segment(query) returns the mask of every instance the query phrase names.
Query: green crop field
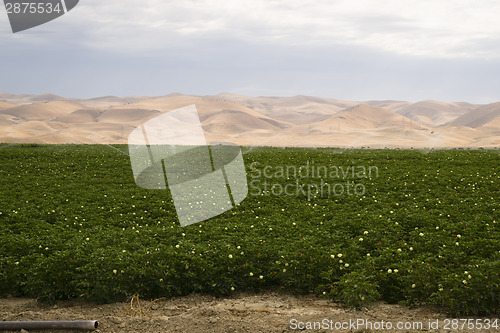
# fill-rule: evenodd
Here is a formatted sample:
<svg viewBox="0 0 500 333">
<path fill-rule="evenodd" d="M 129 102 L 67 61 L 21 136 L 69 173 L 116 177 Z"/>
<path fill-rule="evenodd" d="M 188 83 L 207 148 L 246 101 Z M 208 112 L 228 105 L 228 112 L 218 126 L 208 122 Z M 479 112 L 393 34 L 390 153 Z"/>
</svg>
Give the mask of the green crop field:
<svg viewBox="0 0 500 333">
<path fill-rule="evenodd" d="M 0 145 L 0 294 L 34 297 L 44 301 L 73 298 L 101 302 L 124 300 L 138 293 L 143 297 L 155 298 L 189 294 L 194 292 L 225 296 L 244 291 L 277 290 L 301 294 L 311 293 L 355 307 L 366 306 L 377 300 L 410 305 L 439 305 L 451 315 L 486 315 L 498 310 L 500 295 L 500 156 L 498 151 L 478 150 L 419 151 L 415 150 L 364 150 L 243 148 L 250 194 L 239 206 L 207 221 L 181 228 L 169 191 L 141 189 L 135 184 L 126 147 L 71 145 L 52 146 L 28 145 Z"/>
</svg>

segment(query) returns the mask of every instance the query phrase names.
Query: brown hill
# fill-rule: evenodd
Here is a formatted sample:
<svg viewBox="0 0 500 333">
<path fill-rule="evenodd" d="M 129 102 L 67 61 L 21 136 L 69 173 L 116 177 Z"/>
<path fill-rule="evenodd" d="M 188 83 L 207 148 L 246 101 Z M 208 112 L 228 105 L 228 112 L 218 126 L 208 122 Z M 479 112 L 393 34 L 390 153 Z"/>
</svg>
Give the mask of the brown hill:
<svg viewBox="0 0 500 333">
<path fill-rule="evenodd" d="M 128 104 L 142 100 L 147 99 L 147 97 L 135 97 L 137 96 L 127 97 L 105 96 L 106 97 L 101 97 L 83 100 L 78 100 L 79 103 L 87 107 L 94 108 L 100 108 L 116 106 L 120 106 Z"/>
<path fill-rule="evenodd" d="M 57 95 L 51 94 L 47 94 L 49 93 L 39 95 L 19 94 L 14 94 L 0 93 L 0 99 L 11 103 L 20 104 L 46 103 L 47 102 L 67 100 L 69 99 Z"/>
<path fill-rule="evenodd" d="M 136 108 L 130 109 L 125 108 L 123 109 L 108 109 L 101 112 L 97 117 L 99 122 L 112 123 L 121 124 L 119 123 L 134 124 L 139 125 L 144 122 L 160 114 L 161 112 L 157 110 L 135 109 Z"/>
<path fill-rule="evenodd" d="M 382 100 L 378 101 L 366 101 L 362 103 L 368 105 L 386 109 L 387 110 L 396 112 L 396 111 L 401 109 L 404 107 L 411 105 L 412 103 L 404 101 L 388 100 Z"/>
<path fill-rule="evenodd" d="M 2 114 L 0 114 L 0 127 L 5 127 L 13 125 L 17 123 L 16 118 L 10 115 Z"/>
<path fill-rule="evenodd" d="M 360 104 L 346 109 L 323 121 L 312 125 L 312 128 L 329 129 L 329 131 L 347 131 L 363 129 L 387 128 L 387 127 L 403 129 L 410 126 L 414 129 L 422 129 L 421 125 L 399 114 L 380 108 L 364 104 Z"/>
<path fill-rule="evenodd" d="M 58 122 L 71 124 L 90 123 L 94 122 L 98 122 L 98 116 L 103 112 L 97 109 L 79 109 L 69 114 L 58 117 L 53 120 L 54 122 Z"/>
<path fill-rule="evenodd" d="M 316 122 L 324 120 L 338 112 L 348 107 L 353 106 L 360 103 L 333 99 L 323 98 L 299 95 L 292 97 L 250 97 L 239 95 L 225 93 L 217 96 L 246 106 L 247 107 L 274 119 L 294 124 L 300 124 Z"/>
<path fill-rule="evenodd" d="M 142 123 L 162 113 L 195 104 L 208 142 L 227 141 L 243 145 L 365 147 L 378 148 L 412 147 L 419 148 L 476 147 L 500 147 L 500 103 L 478 106 L 466 103 L 450 103 L 431 101 L 412 103 L 401 101 L 369 101 L 365 103 L 307 96 L 281 97 L 250 97 L 226 93 L 214 96 L 190 96 L 178 94 L 152 98 L 130 97 L 105 97 L 79 102 L 52 95 L 8 95 L 19 102 L 40 99 L 63 99 L 53 102 L 15 105 L 7 100 L 0 102 L 0 142 L 79 143 L 126 144 L 130 132 Z"/>
<path fill-rule="evenodd" d="M 259 117 L 240 111 L 230 110 L 223 110 L 206 118 L 202 121 L 202 125 L 205 130 L 211 133 L 219 134 L 221 133 L 234 134 L 238 134 L 252 132 L 260 132 L 275 133 L 288 126 L 288 125 L 278 121 L 273 120 L 263 116 Z"/>
<path fill-rule="evenodd" d="M 49 121 L 58 117 L 62 116 L 67 115 L 79 109 L 83 109 L 82 105 L 73 102 L 63 101 L 56 101 L 52 102 L 33 104 L 21 105 L 0 111 L 0 114 L 5 114 L 13 116 L 21 119 L 27 121 L 39 120 L 42 121 Z"/>
<path fill-rule="evenodd" d="M 473 128 L 477 128 L 486 125 L 491 122 L 495 121 L 496 119 L 500 118 L 500 101 L 499 103 L 495 103 L 481 106 L 461 116 L 448 124 L 448 126 L 465 126 Z"/>
<path fill-rule="evenodd" d="M 3 101 L 0 100 L 0 110 L 3 110 L 17 106 L 16 104 L 11 103 Z"/>
<path fill-rule="evenodd" d="M 146 99 L 120 107 L 123 109 L 136 109 L 157 110 L 161 112 L 166 112 L 190 105 L 195 104 L 201 121 L 203 121 L 213 115 L 224 110 L 239 111 L 257 118 L 262 118 L 271 119 L 247 107 L 232 101 L 226 100 L 218 96 L 208 96 L 204 97 L 188 96 L 181 95 L 183 96 L 177 96 L 156 98 Z"/>
<path fill-rule="evenodd" d="M 426 100 L 405 106 L 395 112 L 428 126 L 432 126 L 435 127 L 444 125 L 463 115 L 477 107 L 474 105 L 466 103 L 450 103 L 428 100 Z"/>
</svg>

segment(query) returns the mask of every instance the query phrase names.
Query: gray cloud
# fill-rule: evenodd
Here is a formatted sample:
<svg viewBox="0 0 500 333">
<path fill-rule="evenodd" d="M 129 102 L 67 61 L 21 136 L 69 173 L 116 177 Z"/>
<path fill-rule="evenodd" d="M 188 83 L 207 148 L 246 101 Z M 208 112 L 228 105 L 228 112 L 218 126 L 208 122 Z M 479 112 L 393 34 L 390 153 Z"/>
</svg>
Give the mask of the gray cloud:
<svg viewBox="0 0 500 333">
<path fill-rule="evenodd" d="M 486 15 L 481 25 L 470 23 L 486 10 L 495 11 L 499 6 L 481 9 L 470 7 L 470 22 L 465 22 L 457 33 L 451 33 L 467 6 L 460 0 L 456 9 L 446 8 L 447 1 L 426 1 L 415 2 L 415 8 L 406 8 L 391 0 L 376 2 L 361 0 L 348 2 L 338 1 L 233 1 L 206 0 L 174 2 L 154 0 L 135 2 L 86 0 L 61 19 L 35 29 L 14 35 L 5 31 L 6 19 L 0 12 L 0 41 L 2 48 L 0 71 L 6 79 L 0 80 L 0 92 L 34 93 L 51 92 L 72 97 L 90 97 L 106 95 L 160 95 L 175 91 L 196 94 L 210 94 L 228 91 L 252 95 L 288 95 L 305 94 L 359 100 L 388 98 L 409 100 L 436 99 L 451 101 L 490 102 L 500 100 L 496 79 L 500 73 L 500 36 L 498 28 L 484 28 L 491 15 Z M 429 13 L 430 19 L 421 13 L 427 8 L 434 8 L 436 13 Z"/>
</svg>

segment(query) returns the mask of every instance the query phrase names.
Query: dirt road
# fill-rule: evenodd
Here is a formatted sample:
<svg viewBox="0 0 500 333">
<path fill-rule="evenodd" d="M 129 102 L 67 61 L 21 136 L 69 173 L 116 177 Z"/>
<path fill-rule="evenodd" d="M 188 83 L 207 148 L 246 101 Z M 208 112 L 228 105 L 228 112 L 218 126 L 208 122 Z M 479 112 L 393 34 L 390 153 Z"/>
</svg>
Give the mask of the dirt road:
<svg viewBox="0 0 500 333">
<path fill-rule="evenodd" d="M 478 332 L 480 330 L 461 329 L 452 329 L 450 322 L 446 330 L 446 317 L 428 309 L 410 309 L 397 305 L 378 303 L 367 309 L 360 311 L 349 310 L 326 300 L 308 296 L 302 297 L 270 293 L 257 295 L 242 294 L 226 299 L 219 299 L 207 296 L 195 295 L 169 300 L 145 301 L 135 298 L 127 303 L 118 303 L 99 306 L 72 302 L 60 302 L 54 306 L 41 306 L 31 299 L 0 299 L 0 320 L 7 321 L 72 320 L 98 320 L 100 326 L 96 332 L 145 333 L 174 332 L 288 332 L 296 330 L 307 332 L 466 332 Z M 439 329 L 429 328 L 429 319 L 434 323 L 439 319 Z M 318 329 L 312 329 L 315 321 L 322 325 Z M 498 332 L 496 329 L 484 330 L 479 332 Z M 397 325 L 406 325 L 401 329 L 397 329 Z M 387 326 L 390 321 L 392 329 Z M 30 332 L 43 332 L 31 330 Z"/>
</svg>

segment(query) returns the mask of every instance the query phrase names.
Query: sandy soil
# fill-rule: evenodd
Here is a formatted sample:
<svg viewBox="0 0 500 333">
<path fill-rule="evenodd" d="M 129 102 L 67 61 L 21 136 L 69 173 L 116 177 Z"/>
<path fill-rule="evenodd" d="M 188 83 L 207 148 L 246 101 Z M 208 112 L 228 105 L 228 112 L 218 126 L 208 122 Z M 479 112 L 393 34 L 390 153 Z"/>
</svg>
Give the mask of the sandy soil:
<svg viewBox="0 0 500 333">
<path fill-rule="evenodd" d="M 301 331 L 308 332 L 480 332 L 479 330 L 462 330 L 444 329 L 446 317 L 433 310 L 424 308 L 410 309 L 397 305 L 378 303 L 367 309 L 360 311 L 349 310 L 327 300 L 308 296 L 300 297 L 272 293 L 256 295 L 243 294 L 224 299 L 220 299 L 207 296 L 195 295 L 169 300 L 146 301 L 135 298 L 129 302 L 104 305 L 76 304 L 72 302 L 60 302 L 54 306 L 41 306 L 31 299 L 17 299 L 12 298 L 0 300 L 0 320 L 7 321 L 70 320 L 98 320 L 99 328 L 94 332 L 119 332 L 123 333 L 138 332 L 144 333 L 171 332 L 285 332 L 300 330 L 298 322 L 321 322 L 326 319 L 333 321 L 332 328 L 306 329 Z M 335 329 L 335 322 L 347 324 L 363 319 L 373 324 L 371 330 L 362 324 L 356 327 L 351 326 L 339 330 Z M 416 325 L 422 323 L 422 328 L 412 329 L 395 329 L 398 321 L 408 325 Z M 440 329 L 429 328 L 429 318 L 433 321 L 439 320 Z M 394 326 L 392 330 L 387 329 L 387 322 L 391 322 Z M 481 332 L 499 332 L 493 329 L 483 330 Z M 42 331 L 46 333 L 62 331 Z M 380 326 L 383 320 L 385 329 Z M 29 332 L 43 332 L 33 330 Z"/>
</svg>

